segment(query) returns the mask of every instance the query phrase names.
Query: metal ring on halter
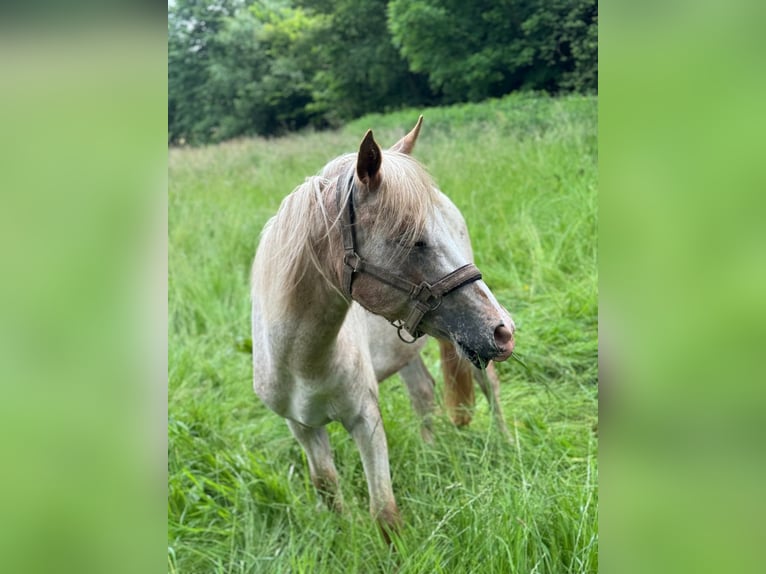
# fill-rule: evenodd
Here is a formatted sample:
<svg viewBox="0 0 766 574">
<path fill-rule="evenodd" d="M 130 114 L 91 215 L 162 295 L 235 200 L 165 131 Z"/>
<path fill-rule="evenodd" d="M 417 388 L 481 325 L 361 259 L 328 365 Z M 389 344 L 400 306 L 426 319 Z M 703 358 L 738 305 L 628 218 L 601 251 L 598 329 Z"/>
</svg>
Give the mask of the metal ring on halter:
<svg viewBox="0 0 766 574">
<path fill-rule="evenodd" d="M 407 344 L 411 344 L 415 342 L 419 337 L 407 332 L 413 338 L 410 340 L 405 339 L 402 334 L 402 331 L 405 330 L 406 331 L 405 327 L 401 320 L 390 321 L 391 323 L 397 330 L 397 334 L 401 341 Z"/>
</svg>

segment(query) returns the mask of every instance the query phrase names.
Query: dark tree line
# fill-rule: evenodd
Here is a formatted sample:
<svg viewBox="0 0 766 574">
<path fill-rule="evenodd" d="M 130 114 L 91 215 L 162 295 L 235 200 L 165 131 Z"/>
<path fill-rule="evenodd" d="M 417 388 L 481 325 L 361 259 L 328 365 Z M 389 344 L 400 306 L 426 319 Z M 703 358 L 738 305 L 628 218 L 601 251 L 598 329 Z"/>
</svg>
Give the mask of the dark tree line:
<svg viewBox="0 0 766 574">
<path fill-rule="evenodd" d="M 596 92 L 597 88 L 597 0 L 335 0 L 175 0 L 168 13 L 168 126 L 170 142 L 205 143 L 243 135 L 271 135 L 308 126 L 329 127 L 370 112 L 381 112 L 406 106 L 422 106 L 480 100 L 500 96 L 516 90 Z"/>
</svg>

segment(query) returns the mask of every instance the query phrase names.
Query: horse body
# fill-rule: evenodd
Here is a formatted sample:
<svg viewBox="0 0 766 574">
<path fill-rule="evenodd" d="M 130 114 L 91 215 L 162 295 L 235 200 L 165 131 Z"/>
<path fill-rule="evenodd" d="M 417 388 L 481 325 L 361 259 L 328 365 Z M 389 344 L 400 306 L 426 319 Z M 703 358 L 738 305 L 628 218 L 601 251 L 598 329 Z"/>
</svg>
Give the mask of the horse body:
<svg viewBox="0 0 766 574">
<path fill-rule="evenodd" d="M 382 316 L 389 321 L 407 321 L 415 334 L 426 333 L 449 340 L 477 366 L 508 358 L 513 348 L 513 322 L 476 273 L 459 239 L 453 236 L 455 207 L 436 187 L 424 170 L 409 155 L 421 123 L 384 155 L 368 131 L 358 153 L 340 157 L 285 198 L 276 216 L 265 226 L 253 266 L 252 310 L 254 391 L 268 406 L 285 420 L 307 455 L 312 482 L 331 508 L 338 510 L 343 506 L 325 424 L 339 420 L 356 441 L 367 478 L 371 512 L 386 534 L 401 524 L 391 485 L 386 439 L 378 405 L 378 380 L 411 364 L 419 349 L 415 346 L 402 355 L 374 356 L 371 349 L 379 346 L 367 312 Z M 419 284 L 418 293 L 406 293 L 406 286 Z M 430 286 L 447 285 L 442 293 Z"/>
</svg>

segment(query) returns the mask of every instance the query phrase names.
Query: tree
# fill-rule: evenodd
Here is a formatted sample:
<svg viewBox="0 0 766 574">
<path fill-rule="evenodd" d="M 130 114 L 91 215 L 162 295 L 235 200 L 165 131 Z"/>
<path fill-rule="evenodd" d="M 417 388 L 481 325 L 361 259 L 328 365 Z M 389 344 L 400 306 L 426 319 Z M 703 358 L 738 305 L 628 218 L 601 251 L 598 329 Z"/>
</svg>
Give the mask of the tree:
<svg viewBox="0 0 766 574">
<path fill-rule="evenodd" d="M 242 5 L 241 0 L 176 0 L 175 4 L 169 7 L 168 18 L 168 141 L 206 141 L 215 123 L 216 114 L 212 112 L 216 105 L 210 90 L 210 65 L 213 57 L 215 37 L 224 25 L 226 18 L 232 16 Z"/>
<path fill-rule="evenodd" d="M 312 100 L 312 79 L 316 65 L 302 50 L 302 39 L 307 36 L 315 23 L 300 9 L 292 9 L 287 1 L 219 0 L 210 4 L 199 0 L 178 0 L 169 13 L 169 141 L 196 143 L 221 140 L 241 135 L 270 135 L 301 128 L 309 123 L 316 114 L 311 112 L 307 106 Z"/>
<path fill-rule="evenodd" d="M 175 0 L 168 17 L 168 137 L 170 142 L 202 143 L 251 134 L 272 135 L 310 125 L 319 127 L 336 126 L 361 115 L 409 106 L 420 106 L 497 97 L 519 89 L 551 91 L 597 91 L 597 5 L 595 0 L 324 0 Z"/>
<path fill-rule="evenodd" d="M 321 115 L 329 124 L 334 125 L 369 112 L 390 110 L 407 105 L 419 105 L 434 101 L 425 75 L 411 72 L 405 60 L 394 47 L 387 25 L 386 10 L 387 0 L 298 0 L 298 4 L 317 17 L 320 23 L 304 43 L 316 56 L 316 72 L 313 78 L 313 101 L 308 107 Z"/>
<path fill-rule="evenodd" d="M 311 56 L 303 51 L 304 38 L 309 34 L 315 24 L 301 9 L 294 9 L 284 4 L 268 4 L 259 2 L 236 14 L 216 36 L 217 52 L 211 67 L 213 91 L 226 106 L 221 112 L 219 127 L 220 139 L 242 134 L 272 135 L 307 126 L 314 114 L 306 107 L 312 100 L 311 80 L 314 68 Z"/>
<path fill-rule="evenodd" d="M 427 73 L 433 90 L 442 90 L 449 101 L 477 100 L 505 94 L 516 89 L 545 90 L 551 92 L 573 89 L 596 90 L 597 68 L 597 5 L 595 0 L 477 0 L 473 3 L 454 0 L 391 0 L 388 5 L 388 19 L 394 42 L 413 70 Z"/>
</svg>

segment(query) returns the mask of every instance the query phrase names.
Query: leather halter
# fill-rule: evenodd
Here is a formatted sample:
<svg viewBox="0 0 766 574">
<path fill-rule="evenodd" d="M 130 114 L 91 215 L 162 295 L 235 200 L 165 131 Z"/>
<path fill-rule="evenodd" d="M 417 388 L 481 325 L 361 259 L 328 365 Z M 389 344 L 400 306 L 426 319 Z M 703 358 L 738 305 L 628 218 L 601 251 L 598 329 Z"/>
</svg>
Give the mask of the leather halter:
<svg viewBox="0 0 766 574">
<path fill-rule="evenodd" d="M 410 310 L 405 320 L 399 319 L 391 322 L 396 328 L 400 339 L 407 343 L 412 343 L 425 334 L 417 328 L 425 314 L 438 308 L 444 296 L 461 287 L 482 278 L 481 272 L 472 262 L 458 268 L 432 284 L 425 281 L 417 284 L 385 268 L 365 260 L 356 251 L 354 197 L 354 173 L 352 169 L 346 186 L 347 192 L 347 208 L 343 209 L 343 195 L 340 184 L 340 177 L 336 189 L 336 197 L 340 218 L 340 226 L 344 250 L 342 286 L 345 295 L 352 299 L 353 278 L 358 274 L 365 273 L 386 284 L 408 294 L 411 304 Z M 407 339 L 401 334 L 404 328 L 413 339 Z"/>
</svg>

